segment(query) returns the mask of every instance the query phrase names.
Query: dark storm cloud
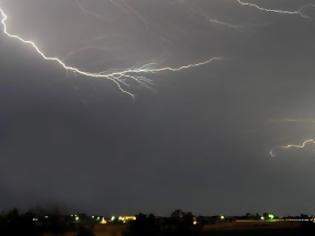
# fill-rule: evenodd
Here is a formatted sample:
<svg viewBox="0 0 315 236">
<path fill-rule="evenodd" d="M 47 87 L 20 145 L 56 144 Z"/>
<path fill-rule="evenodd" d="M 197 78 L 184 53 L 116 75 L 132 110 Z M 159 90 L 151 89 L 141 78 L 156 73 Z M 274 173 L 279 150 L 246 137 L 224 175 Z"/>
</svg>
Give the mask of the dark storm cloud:
<svg viewBox="0 0 315 236">
<path fill-rule="evenodd" d="M 314 21 L 295 16 L 271 14 L 238 5 L 235 1 L 165 1 L 134 0 L 127 6 L 99 0 L 80 1 L 86 12 L 73 1 L 30 0 L 26 1 L 10 0 L 1 5 L 8 12 L 10 30 L 34 40 L 50 55 L 67 58 L 67 62 L 88 70 L 95 71 L 139 65 L 154 61 L 162 66 L 195 63 L 213 56 L 224 56 L 226 60 L 178 73 L 164 73 L 152 75 L 156 92 L 142 88 L 135 88 L 136 102 L 121 94 L 111 82 L 68 75 L 57 65 L 44 62 L 29 48 L 1 34 L 0 92 L 0 179 L 1 209 L 15 206 L 24 207 L 49 204 L 96 213 L 110 214 L 149 211 L 164 214 L 176 208 L 182 208 L 205 214 L 223 213 L 230 214 L 270 210 L 287 213 L 313 212 L 315 190 L 313 186 L 314 154 L 310 151 L 285 151 L 272 160 L 268 154 L 271 148 L 292 142 L 297 143 L 314 135 L 314 125 L 270 122 L 285 118 L 314 118 L 314 54 L 315 46 Z M 268 8 L 294 10 L 313 1 L 283 1 L 259 1 Z M 235 29 L 209 22 L 209 18 L 243 27 Z M 307 9 L 308 15 L 314 15 L 314 9 Z"/>
</svg>

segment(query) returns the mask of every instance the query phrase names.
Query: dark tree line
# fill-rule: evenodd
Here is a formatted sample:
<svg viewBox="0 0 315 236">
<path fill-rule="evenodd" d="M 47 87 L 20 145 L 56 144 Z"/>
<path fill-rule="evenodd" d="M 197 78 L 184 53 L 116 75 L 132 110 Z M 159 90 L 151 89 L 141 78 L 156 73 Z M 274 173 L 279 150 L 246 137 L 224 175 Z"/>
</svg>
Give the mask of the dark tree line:
<svg viewBox="0 0 315 236">
<path fill-rule="evenodd" d="M 77 236 L 92 236 L 94 235 L 92 230 L 93 224 L 89 221 L 87 216 L 81 214 L 81 222 L 76 225 L 71 217 L 57 212 L 57 211 L 44 214 L 44 213 L 29 211 L 22 213 L 15 209 L 13 210 L 0 214 L 0 235 L 7 236 L 41 236 L 47 234 L 54 236 L 61 236 L 68 232 L 77 232 Z"/>
<path fill-rule="evenodd" d="M 297 219 L 301 221 L 300 227 L 291 228 L 289 224 L 284 227 L 277 227 L 273 228 L 267 227 L 258 227 L 254 226 L 256 230 L 244 228 L 244 231 L 227 230 L 213 231 L 209 226 L 223 223 L 224 228 L 230 221 L 232 226 L 236 220 L 256 220 L 264 222 L 270 222 L 270 226 L 275 224 L 279 218 L 271 213 L 265 213 L 262 215 L 249 213 L 243 216 L 238 216 L 225 218 L 224 216 L 201 216 L 195 217 L 192 213 L 176 210 L 168 217 L 159 217 L 152 214 L 148 215 L 142 214 L 137 215 L 136 220 L 128 223 L 121 227 L 118 227 L 118 236 L 122 231 L 125 236 L 190 236 L 213 235 L 234 235 L 251 236 L 286 235 L 288 236 L 315 235 L 315 225 L 313 216 L 302 215 L 297 217 L 288 217 L 287 219 Z M 41 211 L 35 210 L 24 212 L 20 212 L 16 209 L 0 214 L 0 236 L 62 236 L 69 232 L 75 232 L 76 236 L 95 236 L 93 229 L 95 225 L 101 223 L 93 217 L 84 214 L 68 215 L 63 214 L 58 211 Z M 118 221 L 109 223 L 115 228 L 118 224 L 122 225 L 127 222 Z M 286 219 L 281 217 L 280 223 Z"/>
<path fill-rule="evenodd" d="M 179 210 L 177 210 L 172 213 L 170 217 L 165 218 L 157 217 L 151 214 L 150 215 L 140 214 L 137 216 L 137 220 L 131 223 L 130 224 L 126 233 L 126 236 L 149 236 L 147 235 L 154 236 L 195 236 L 200 235 L 201 230 L 201 225 L 197 224 L 195 218 L 192 213 Z"/>
</svg>

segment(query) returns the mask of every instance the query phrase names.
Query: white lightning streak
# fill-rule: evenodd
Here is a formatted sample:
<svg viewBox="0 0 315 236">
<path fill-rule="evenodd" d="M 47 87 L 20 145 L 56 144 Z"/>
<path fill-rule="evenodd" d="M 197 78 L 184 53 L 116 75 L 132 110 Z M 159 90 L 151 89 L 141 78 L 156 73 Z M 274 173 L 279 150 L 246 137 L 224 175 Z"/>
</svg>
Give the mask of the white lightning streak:
<svg viewBox="0 0 315 236">
<path fill-rule="evenodd" d="M 205 61 L 193 64 L 181 66 L 179 67 L 169 67 L 155 68 L 151 68 L 152 65 L 155 65 L 155 63 L 151 63 L 143 66 L 137 69 L 135 69 L 134 68 L 133 73 L 156 73 L 166 71 L 177 72 L 183 70 L 190 69 L 196 67 L 202 66 L 210 63 L 217 60 L 223 60 L 223 58 L 221 57 L 214 57 Z"/>
<path fill-rule="evenodd" d="M 290 144 L 274 147 L 276 148 L 271 149 L 271 150 L 269 153 L 271 157 L 276 157 L 276 153 L 275 152 L 276 150 L 291 149 L 305 149 L 308 145 L 315 144 L 315 140 L 313 137 L 312 139 L 308 139 L 304 140 L 301 144 Z M 308 123 L 315 124 L 315 120 L 310 118 L 302 119 L 284 118 L 286 119 L 275 120 L 271 120 L 271 122 L 284 122 L 289 123 L 287 122 L 294 123 Z"/>
<path fill-rule="evenodd" d="M 282 146 L 277 147 L 272 149 L 271 150 L 269 153 L 271 157 L 276 157 L 275 149 L 276 150 L 293 149 L 303 149 L 307 147 L 307 145 L 315 144 L 315 139 L 308 139 L 304 141 L 300 144 L 290 144 Z"/>
<path fill-rule="evenodd" d="M 195 14 L 200 16 L 206 19 L 209 23 L 214 24 L 236 30 L 242 28 L 244 27 L 242 25 L 238 25 L 227 22 L 210 17 L 205 13 L 204 12 L 201 8 L 192 6 L 185 6 L 188 5 L 183 2 L 178 0 L 177 0 L 181 5 L 191 12 L 191 14 Z"/>
<path fill-rule="evenodd" d="M 309 140 L 305 140 L 302 144 L 298 145 L 300 144 L 290 144 L 283 146 L 281 146 L 281 148 L 286 149 L 292 149 L 290 148 L 299 149 L 303 149 L 307 146 L 305 145 L 311 144 L 315 144 L 315 140 L 313 139 L 307 139 Z"/>
<path fill-rule="evenodd" d="M 306 19 L 311 19 L 311 17 L 307 15 L 304 14 L 303 11 L 306 7 L 311 6 L 313 7 L 313 5 L 308 5 L 304 6 L 297 10 L 293 11 L 284 10 L 276 9 L 270 9 L 262 7 L 257 4 L 248 2 L 245 2 L 241 0 L 236 0 L 240 5 L 245 6 L 252 7 L 257 9 L 261 11 L 267 12 L 280 14 L 297 15 Z"/>
<path fill-rule="evenodd" d="M 237 30 L 238 29 L 242 28 L 244 26 L 238 25 L 237 25 L 226 22 L 211 18 L 208 18 L 208 21 L 211 23 L 220 25 L 226 27 Z"/>
<path fill-rule="evenodd" d="M 120 0 L 123 6 L 139 19 L 146 27 L 148 27 L 148 23 L 144 16 L 133 7 L 124 0 Z"/>
<path fill-rule="evenodd" d="M 74 0 L 75 3 L 78 7 L 82 13 L 83 14 L 87 16 L 88 16 L 88 15 L 93 17 L 97 19 L 98 20 L 102 21 L 106 21 L 104 17 L 101 15 L 89 10 L 85 8 L 84 7 L 82 4 L 83 3 L 78 0 Z"/>
<path fill-rule="evenodd" d="M 48 56 L 37 46 L 35 42 L 28 40 L 23 39 L 20 35 L 10 33 L 6 24 L 8 17 L 4 10 L 0 7 L 1 22 L 4 34 L 10 38 L 20 41 L 20 42 L 29 46 L 35 50 L 43 60 L 54 62 L 60 65 L 64 70 L 72 72 L 78 74 L 82 76 L 93 78 L 100 78 L 107 79 L 111 81 L 116 84 L 120 91 L 127 94 L 133 98 L 136 96 L 130 92 L 126 90 L 122 87 L 123 85 L 129 87 L 125 80 L 132 80 L 147 87 L 151 84 L 151 80 L 144 77 L 143 74 L 155 73 L 168 71 L 175 72 L 189 69 L 205 65 L 214 61 L 224 59 L 220 57 L 214 57 L 205 61 L 194 64 L 191 64 L 178 67 L 172 67 L 152 68 L 152 65 L 156 64 L 147 64 L 138 68 L 134 68 L 108 73 L 107 74 L 103 72 L 98 73 L 88 72 L 72 66 L 67 65 L 67 64 L 57 57 Z"/>
</svg>

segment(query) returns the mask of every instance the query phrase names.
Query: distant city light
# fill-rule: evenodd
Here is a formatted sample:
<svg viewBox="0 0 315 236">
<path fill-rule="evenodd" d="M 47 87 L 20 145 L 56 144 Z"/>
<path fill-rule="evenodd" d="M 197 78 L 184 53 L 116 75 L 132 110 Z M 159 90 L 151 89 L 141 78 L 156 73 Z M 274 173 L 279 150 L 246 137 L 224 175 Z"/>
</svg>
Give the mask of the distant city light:
<svg viewBox="0 0 315 236">
<path fill-rule="evenodd" d="M 225 218 L 222 214 L 220 217 L 221 220 L 224 220 Z"/>
<path fill-rule="evenodd" d="M 134 216 L 119 216 L 118 219 L 118 221 L 120 221 L 124 223 L 130 222 L 131 221 L 135 221 L 136 219 L 136 217 Z"/>
<path fill-rule="evenodd" d="M 195 219 L 193 222 L 193 225 L 197 225 L 198 223 Z"/>
<path fill-rule="evenodd" d="M 271 220 L 272 220 L 276 217 L 272 214 L 268 214 L 268 218 Z"/>
<path fill-rule="evenodd" d="M 116 217 L 114 216 L 112 216 L 111 219 L 111 221 L 115 221 Z"/>
<path fill-rule="evenodd" d="M 108 223 L 104 217 L 103 216 L 100 222 L 100 224 L 103 224 L 104 225 Z"/>
<path fill-rule="evenodd" d="M 261 216 L 260 218 L 261 220 L 265 220 L 265 217 Z"/>
</svg>

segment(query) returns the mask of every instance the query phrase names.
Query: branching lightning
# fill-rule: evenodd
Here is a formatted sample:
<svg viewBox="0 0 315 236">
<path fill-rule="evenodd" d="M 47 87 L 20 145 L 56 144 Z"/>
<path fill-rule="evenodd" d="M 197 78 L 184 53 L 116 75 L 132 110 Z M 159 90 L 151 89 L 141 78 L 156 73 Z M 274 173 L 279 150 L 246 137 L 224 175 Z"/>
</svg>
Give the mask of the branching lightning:
<svg viewBox="0 0 315 236">
<path fill-rule="evenodd" d="M 246 6 L 255 8 L 258 10 L 271 13 L 282 14 L 293 15 L 297 15 L 303 18 L 307 19 L 311 19 L 311 17 L 305 14 L 304 15 L 304 10 L 308 7 L 313 7 L 313 5 L 306 5 L 302 7 L 297 10 L 293 11 L 276 9 L 270 9 L 262 7 L 257 4 L 248 2 L 244 2 L 243 0 L 236 0 L 238 4 L 243 5 L 241 6 Z"/>
<path fill-rule="evenodd" d="M 147 74 L 153 74 L 166 71 L 175 72 L 190 69 L 208 64 L 215 61 L 224 59 L 221 57 L 213 57 L 207 60 L 193 64 L 186 65 L 177 67 L 172 67 L 168 66 L 159 68 L 155 67 L 157 63 L 149 63 L 142 66 L 141 67 L 131 68 L 122 71 L 108 72 L 102 72 L 96 73 L 84 71 L 76 67 L 68 65 L 60 59 L 56 57 L 47 56 L 36 44 L 36 43 L 30 40 L 27 40 L 16 34 L 13 34 L 8 31 L 7 22 L 8 17 L 4 10 L 0 6 L 0 12 L 2 28 L 4 34 L 8 37 L 16 40 L 34 49 L 41 58 L 47 61 L 53 62 L 58 64 L 65 70 L 85 77 L 94 78 L 100 78 L 109 80 L 116 84 L 120 91 L 134 98 L 136 98 L 134 94 L 124 88 L 125 87 L 129 87 L 127 81 L 132 80 L 146 87 L 150 87 L 153 81 L 145 76 Z"/>
</svg>

